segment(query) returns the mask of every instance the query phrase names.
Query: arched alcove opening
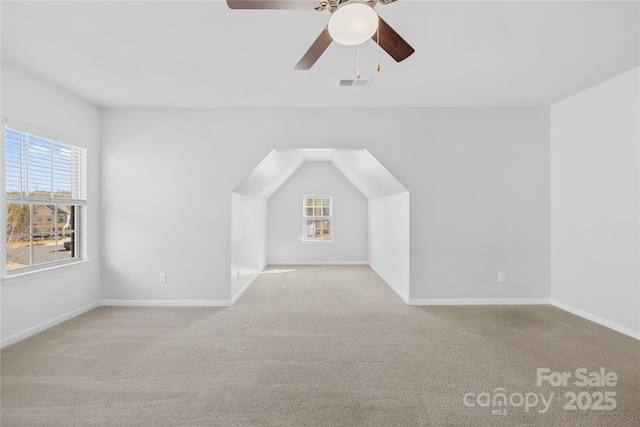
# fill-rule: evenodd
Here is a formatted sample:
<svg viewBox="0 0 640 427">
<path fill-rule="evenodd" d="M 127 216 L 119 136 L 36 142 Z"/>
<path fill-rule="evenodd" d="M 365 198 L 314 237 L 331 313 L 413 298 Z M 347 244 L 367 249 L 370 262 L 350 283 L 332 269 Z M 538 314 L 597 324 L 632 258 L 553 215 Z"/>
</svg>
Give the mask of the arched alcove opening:
<svg viewBox="0 0 640 427">
<path fill-rule="evenodd" d="M 268 201 L 285 182 L 306 162 L 330 162 L 367 200 L 368 207 L 367 224 L 367 264 L 407 303 L 410 297 L 409 254 L 409 192 L 382 164 L 365 149 L 302 149 L 298 150 L 272 150 L 232 192 L 231 217 L 231 296 L 234 303 L 269 262 L 267 223 Z"/>
</svg>

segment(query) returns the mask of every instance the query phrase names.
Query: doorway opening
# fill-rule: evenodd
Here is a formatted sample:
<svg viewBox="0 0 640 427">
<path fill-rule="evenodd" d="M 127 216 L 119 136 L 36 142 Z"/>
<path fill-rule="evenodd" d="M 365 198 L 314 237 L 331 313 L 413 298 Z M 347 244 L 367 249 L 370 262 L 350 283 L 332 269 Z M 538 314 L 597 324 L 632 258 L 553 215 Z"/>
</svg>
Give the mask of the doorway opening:
<svg viewBox="0 0 640 427">
<path fill-rule="evenodd" d="M 410 296 L 410 280 L 409 269 L 410 251 L 409 238 L 410 234 L 409 211 L 410 204 L 409 191 L 366 149 L 299 149 L 295 150 L 272 150 L 233 191 L 231 207 L 231 278 L 230 282 L 232 302 L 236 301 L 265 268 L 269 262 L 268 221 L 269 200 L 306 162 L 328 162 L 344 176 L 367 200 L 367 264 L 407 303 Z"/>
</svg>

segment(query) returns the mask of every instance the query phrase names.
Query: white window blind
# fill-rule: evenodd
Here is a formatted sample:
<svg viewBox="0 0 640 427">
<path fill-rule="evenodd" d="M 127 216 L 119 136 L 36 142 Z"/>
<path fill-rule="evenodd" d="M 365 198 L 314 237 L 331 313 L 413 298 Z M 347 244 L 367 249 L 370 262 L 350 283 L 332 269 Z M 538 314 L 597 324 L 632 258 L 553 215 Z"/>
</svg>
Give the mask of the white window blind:
<svg viewBox="0 0 640 427">
<path fill-rule="evenodd" d="M 86 178 L 87 170 L 87 158 L 86 149 L 12 129 L 7 127 L 5 132 L 6 144 L 6 199 L 23 202 L 32 202 L 51 201 L 84 204 L 87 198 Z"/>
</svg>

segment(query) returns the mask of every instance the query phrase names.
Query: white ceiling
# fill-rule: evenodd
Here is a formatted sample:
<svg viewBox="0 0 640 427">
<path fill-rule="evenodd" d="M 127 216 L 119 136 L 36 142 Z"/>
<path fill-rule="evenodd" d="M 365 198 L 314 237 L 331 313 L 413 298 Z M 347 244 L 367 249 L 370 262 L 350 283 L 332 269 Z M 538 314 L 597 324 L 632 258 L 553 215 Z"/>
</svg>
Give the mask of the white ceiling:
<svg viewBox="0 0 640 427">
<path fill-rule="evenodd" d="M 415 55 L 397 64 L 371 40 L 361 46 L 361 78 L 375 78 L 370 88 L 336 88 L 337 78 L 354 78 L 356 70 L 356 49 L 333 43 L 310 71 L 294 71 L 293 67 L 328 22 L 328 11 L 230 10 L 222 0 L 178 1 L 1 1 L 2 59 L 101 107 L 217 107 L 240 106 L 398 107 L 407 106 L 546 106 L 640 64 L 639 1 L 545 1 L 430 1 L 400 0 L 392 4 L 375 6 L 380 16 L 416 49 Z M 379 51 L 383 71 L 376 73 L 374 69 Z"/>
</svg>

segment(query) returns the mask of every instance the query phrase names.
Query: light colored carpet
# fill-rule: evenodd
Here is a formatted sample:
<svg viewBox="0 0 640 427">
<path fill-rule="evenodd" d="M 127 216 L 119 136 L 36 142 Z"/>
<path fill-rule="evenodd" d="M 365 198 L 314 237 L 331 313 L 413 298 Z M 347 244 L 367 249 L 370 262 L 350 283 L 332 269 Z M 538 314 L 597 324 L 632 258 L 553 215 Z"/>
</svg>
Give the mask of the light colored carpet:
<svg viewBox="0 0 640 427">
<path fill-rule="evenodd" d="M 263 274 L 232 308 L 169 308 L 101 307 L 2 350 L 1 426 L 501 426 L 640 426 L 640 342 L 549 306 L 494 306 L 414 307 L 405 305 L 367 266 L 312 267 L 270 267 L 295 269 L 290 272 Z M 536 368 L 573 372 L 581 367 L 596 372 L 602 367 L 618 375 L 616 387 L 576 387 L 573 375 L 566 387 L 536 386 Z M 582 408 L 600 392 L 616 392 L 614 410 L 564 409 L 566 392 L 582 393 Z M 500 386 L 515 405 L 503 406 L 478 406 L 477 396 L 484 392 L 492 394 Z M 548 412 L 540 413 L 542 402 L 534 407 L 516 406 L 527 393 L 553 397 Z"/>
</svg>

